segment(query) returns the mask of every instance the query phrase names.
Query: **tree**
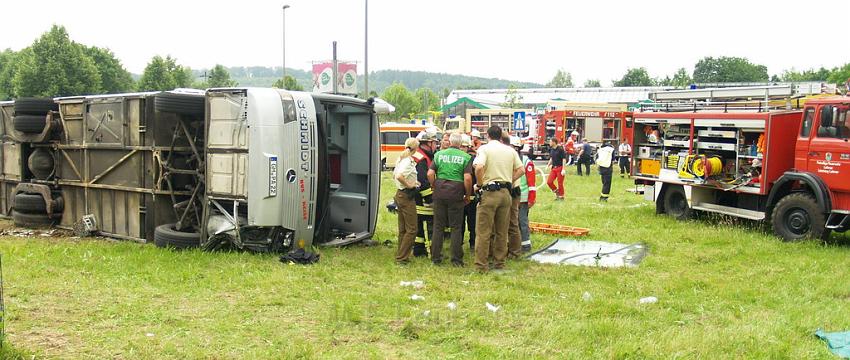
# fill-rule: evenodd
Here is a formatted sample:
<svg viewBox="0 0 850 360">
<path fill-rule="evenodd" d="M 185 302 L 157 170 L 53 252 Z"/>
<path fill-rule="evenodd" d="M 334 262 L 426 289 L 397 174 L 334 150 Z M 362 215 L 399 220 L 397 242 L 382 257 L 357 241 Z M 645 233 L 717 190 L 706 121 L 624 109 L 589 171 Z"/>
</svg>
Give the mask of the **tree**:
<svg viewBox="0 0 850 360">
<path fill-rule="evenodd" d="M 235 87 L 238 83 L 230 78 L 230 75 L 227 69 L 223 65 L 217 64 L 210 71 L 207 75 L 207 86 L 211 88 L 224 87 Z"/>
<path fill-rule="evenodd" d="M 518 94 L 516 85 L 510 84 L 505 95 L 505 102 L 501 104 L 503 107 L 512 109 L 515 108 L 520 108 L 522 105 L 523 96 Z"/>
<path fill-rule="evenodd" d="M 614 80 L 614 86 L 620 87 L 643 86 L 651 86 L 655 85 L 655 81 L 649 76 L 648 71 L 643 67 L 638 68 L 631 68 L 627 70 L 627 71 L 620 80 Z"/>
<path fill-rule="evenodd" d="M 597 79 L 590 79 L 586 80 L 583 86 L 583 87 L 588 88 L 597 88 L 601 87 L 601 84 L 599 80 Z"/>
<path fill-rule="evenodd" d="M 288 90 L 299 91 L 304 91 L 303 85 L 300 85 L 294 77 L 287 75 L 287 77 L 276 80 L 272 87 Z"/>
<path fill-rule="evenodd" d="M 823 67 L 817 70 L 811 69 L 799 72 L 794 69 L 786 70 L 778 77 L 781 81 L 786 82 L 818 81 L 827 81 L 832 74 L 832 71 Z"/>
<path fill-rule="evenodd" d="M 546 84 L 546 87 L 551 88 L 568 88 L 573 86 L 571 74 L 567 72 L 562 69 L 558 69 L 556 73 L 552 80 Z"/>
<path fill-rule="evenodd" d="M 395 120 L 403 118 L 411 118 L 421 107 L 420 100 L 402 84 L 397 82 L 395 82 L 385 89 L 381 96 L 382 99 L 393 105 L 396 109 L 394 113 L 388 115 L 387 118 Z"/>
<path fill-rule="evenodd" d="M 421 107 L 421 112 L 434 111 L 438 111 L 440 107 L 440 103 L 441 99 L 434 91 L 429 88 L 420 88 L 415 91 L 415 97 L 422 102 Z"/>
<path fill-rule="evenodd" d="M 688 72 L 685 68 L 680 68 L 674 75 L 669 84 L 669 86 L 674 86 L 679 88 L 683 88 L 687 87 L 693 83 L 693 80 Z"/>
<path fill-rule="evenodd" d="M 14 98 L 12 80 L 16 70 L 17 53 L 9 49 L 0 52 L 0 101 Z"/>
<path fill-rule="evenodd" d="M 831 75 L 827 78 L 828 82 L 836 84 L 842 84 L 850 80 L 850 62 L 840 67 L 837 67 L 832 70 Z"/>
<path fill-rule="evenodd" d="M 54 25 L 51 30 L 45 33 L 30 46 L 19 53 L 15 74 L 12 80 L 14 95 L 18 97 L 36 96 L 45 97 L 91 94 L 98 93 L 101 87 L 100 76 L 93 60 L 86 54 L 83 46 L 71 41 L 65 27 Z"/>
<path fill-rule="evenodd" d="M 769 78 L 766 66 L 754 64 L 745 58 L 733 57 L 706 57 L 698 61 L 694 69 L 693 80 L 698 83 L 748 82 L 767 82 Z"/>
<path fill-rule="evenodd" d="M 138 86 L 139 91 L 161 91 L 184 87 L 191 87 L 194 76 L 189 68 L 177 64 L 175 59 L 168 56 L 165 59 L 158 55 L 153 57 L 151 61 L 146 67 L 139 81 Z"/>
<path fill-rule="evenodd" d="M 85 52 L 93 61 L 97 69 L 100 76 L 100 93 L 118 93 L 130 91 L 133 87 L 133 80 L 131 74 L 125 69 L 121 63 L 109 49 L 104 49 L 92 46 L 93 47 L 84 47 Z"/>
</svg>

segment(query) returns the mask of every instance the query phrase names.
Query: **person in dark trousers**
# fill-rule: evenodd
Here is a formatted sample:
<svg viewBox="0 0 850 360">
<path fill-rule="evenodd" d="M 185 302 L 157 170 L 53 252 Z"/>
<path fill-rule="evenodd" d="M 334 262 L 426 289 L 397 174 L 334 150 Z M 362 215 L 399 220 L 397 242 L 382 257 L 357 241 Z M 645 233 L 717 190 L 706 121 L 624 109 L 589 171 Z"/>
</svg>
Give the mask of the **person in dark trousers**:
<svg viewBox="0 0 850 360">
<path fill-rule="evenodd" d="M 427 178 L 427 172 L 431 165 L 437 144 L 437 132 L 436 128 L 429 128 L 419 134 L 418 139 L 420 143 L 416 151 L 411 157 L 416 164 L 417 176 L 417 180 L 420 184 L 416 200 L 416 207 L 418 219 L 418 233 L 413 248 L 413 255 L 416 257 L 423 257 L 428 256 L 427 244 L 433 237 L 433 219 L 432 196 L 433 191 Z"/>
<path fill-rule="evenodd" d="M 598 166 L 598 171 L 601 177 L 602 189 L 599 200 L 606 203 L 610 195 L 611 184 L 612 180 L 614 159 L 614 147 L 606 140 L 598 150 L 596 163 Z"/>
<path fill-rule="evenodd" d="M 582 177 L 582 164 L 585 168 L 585 173 L 590 177 L 590 168 L 592 160 L 592 146 L 588 142 L 588 138 L 583 138 L 581 143 L 577 161 L 577 174 Z"/>
<path fill-rule="evenodd" d="M 504 268 L 507 255 L 507 247 L 511 200 L 510 191 L 513 187 L 512 183 L 523 174 L 523 166 L 518 154 L 514 149 L 501 143 L 502 129 L 494 125 L 488 129 L 489 142 L 478 149 L 476 158 L 473 164 L 478 182 L 478 188 L 482 190 L 477 216 L 477 235 L 475 253 L 475 266 L 481 272 L 487 273 L 490 268 L 499 269 Z M 492 256 L 492 266 L 489 264 Z"/>
<path fill-rule="evenodd" d="M 623 138 L 618 148 L 618 161 L 620 172 L 620 178 L 630 175 L 630 158 L 632 150 L 631 146 L 628 142 L 628 139 Z"/>
<path fill-rule="evenodd" d="M 469 234 L 469 249 L 474 251 L 476 234 L 476 216 L 478 201 L 477 194 L 474 194 L 467 199 L 469 200 L 468 204 L 464 207 L 465 229 Z M 474 145 L 473 140 L 469 135 L 462 135 L 461 149 L 471 156 L 471 161 L 474 161 L 477 152 L 473 148 Z M 477 181 L 473 170 L 472 177 L 472 183 L 476 185 Z"/>
<path fill-rule="evenodd" d="M 451 263 L 456 266 L 463 266 L 463 209 L 472 193 L 472 167 L 471 156 L 459 149 L 462 139 L 460 134 L 450 134 L 449 141 L 449 146 L 437 152 L 428 173 L 428 178 L 433 190 L 434 225 L 435 231 L 431 246 L 431 259 L 433 263 L 438 265 L 442 263 L 442 252 L 445 229 L 448 225 L 450 229 L 451 245 Z"/>
<path fill-rule="evenodd" d="M 416 204 L 415 200 L 418 190 L 419 184 L 417 177 L 416 165 L 411 156 L 418 148 L 419 142 L 414 138 L 408 138 L 405 142 L 405 149 L 400 155 L 393 172 L 393 178 L 397 191 L 394 198 L 398 214 L 398 247 L 395 258 L 396 262 L 401 265 L 407 264 L 411 255 L 417 232 L 418 222 L 416 211 Z"/>
<path fill-rule="evenodd" d="M 547 169 L 549 173 L 547 179 L 547 185 L 555 194 L 555 200 L 564 200 L 564 177 L 566 172 L 567 156 L 567 151 L 559 144 L 559 140 L 553 136 L 550 141 L 549 161 L 547 165 Z"/>
</svg>

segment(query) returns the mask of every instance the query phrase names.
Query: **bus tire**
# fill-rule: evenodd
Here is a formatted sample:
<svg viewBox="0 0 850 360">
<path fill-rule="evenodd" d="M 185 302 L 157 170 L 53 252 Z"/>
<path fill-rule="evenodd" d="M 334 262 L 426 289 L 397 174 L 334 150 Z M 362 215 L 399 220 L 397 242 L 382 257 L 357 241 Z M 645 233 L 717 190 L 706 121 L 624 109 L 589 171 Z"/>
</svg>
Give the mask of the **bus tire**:
<svg viewBox="0 0 850 360">
<path fill-rule="evenodd" d="M 171 223 L 169 224 L 164 224 L 156 227 L 154 235 L 154 242 L 157 247 L 168 247 L 180 249 L 194 248 L 200 246 L 200 234 L 196 232 L 185 232 L 174 229 L 176 224 Z"/>
<path fill-rule="evenodd" d="M 50 98 L 21 98 L 16 100 L 15 101 L 13 107 L 16 115 L 38 115 L 44 118 L 49 111 L 58 111 L 58 104 L 54 102 L 54 100 Z"/>
</svg>

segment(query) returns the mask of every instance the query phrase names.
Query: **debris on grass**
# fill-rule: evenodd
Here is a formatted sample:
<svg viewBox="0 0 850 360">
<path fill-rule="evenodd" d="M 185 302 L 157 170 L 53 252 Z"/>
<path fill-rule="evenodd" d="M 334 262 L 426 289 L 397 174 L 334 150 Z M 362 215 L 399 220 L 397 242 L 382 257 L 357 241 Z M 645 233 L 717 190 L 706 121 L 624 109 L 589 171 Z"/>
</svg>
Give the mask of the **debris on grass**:
<svg viewBox="0 0 850 360">
<path fill-rule="evenodd" d="M 423 316 L 426 317 L 428 317 L 430 315 L 431 311 L 430 310 L 426 310 L 423 312 Z"/>
<path fill-rule="evenodd" d="M 412 287 L 416 289 L 420 289 L 424 287 L 424 281 L 420 280 L 415 280 L 411 281 L 401 281 L 400 284 L 401 287 Z"/>
<path fill-rule="evenodd" d="M 501 306 L 497 306 L 488 302 L 486 302 L 485 305 L 488 310 L 494 313 L 495 313 L 500 310 Z"/>
<path fill-rule="evenodd" d="M 582 299 L 583 301 L 588 302 L 592 300 L 592 296 L 589 292 L 585 291 L 582 295 Z"/>
<path fill-rule="evenodd" d="M 450 302 L 447 304 L 447 308 L 452 311 L 457 309 L 457 304 L 454 302 Z"/>
<path fill-rule="evenodd" d="M 642 244 L 626 244 L 597 241 L 584 241 L 569 239 L 558 239 L 549 245 L 527 256 L 528 259 L 545 264 L 563 264 L 583 266 L 608 267 L 633 267 L 638 265 L 646 255 L 648 249 Z"/>
<path fill-rule="evenodd" d="M 424 300 L 426 298 L 417 294 L 413 294 L 410 298 L 411 300 L 416 301 Z"/>
<path fill-rule="evenodd" d="M 639 298 L 639 303 L 642 304 L 652 304 L 657 302 L 658 300 L 658 298 L 653 296 L 648 296 L 650 297 L 644 297 L 640 299 Z"/>
</svg>

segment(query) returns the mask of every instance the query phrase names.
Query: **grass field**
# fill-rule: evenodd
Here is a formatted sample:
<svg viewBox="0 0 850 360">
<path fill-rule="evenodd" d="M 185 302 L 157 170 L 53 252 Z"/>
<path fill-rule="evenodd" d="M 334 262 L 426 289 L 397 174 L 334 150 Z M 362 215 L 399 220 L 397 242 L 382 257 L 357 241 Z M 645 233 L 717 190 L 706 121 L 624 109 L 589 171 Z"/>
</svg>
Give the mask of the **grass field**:
<svg viewBox="0 0 850 360">
<path fill-rule="evenodd" d="M 480 275 L 467 268 L 437 267 L 422 259 L 405 268 L 393 264 L 394 245 L 321 250 L 321 262 L 313 266 L 283 265 L 272 255 L 161 250 L 151 245 L 92 239 L 3 237 L 0 241 L 5 289 L 7 339 L 12 348 L 0 352 L 3 357 L 88 358 L 352 358 L 831 358 L 832 354 L 812 334 L 818 328 L 834 331 L 850 329 L 850 250 L 844 235 L 833 235 L 833 243 L 783 243 L 751 223 L 712 217 L 682 222 L 654 215 L 654 207 L 626 191 L 632 181 L 615 177 L 613 196 L 609 203 L 598 204 L 599 177 L 567 177 L 567 201 L 555 203 L 550 192 L 541 190 L 540 203 L 531 210 L 531 220 L 591 227 L 590 239 L 649 244 L 649 255 L 638 268 L 604 269 L 541 265 L 525 261 L 509 262 L 507 274 Z M 381 209 L 377 240 L 394 240 L 395 218 Z M 424 280 L 425 287 L 417 290 L 398 285 L 402 280 Z M 382 204 L 391 198 L 391 186 L 385 173 Z M 553 237 L 533 235 L 535 248 L 548 243 Z M 658 303 L 640 306 L 638 298 L 656 295 Z M 485 301 L 502 307 L 496 314 L 485 309 Z M 414 293 L 425 297 L 420 302 L 408 299 Z M 447 309 L 448 302 L 457 302 L 457 310 Z M 590 302 L 582 299 L 584 291 L 592 295 Z"/>
</svg>

